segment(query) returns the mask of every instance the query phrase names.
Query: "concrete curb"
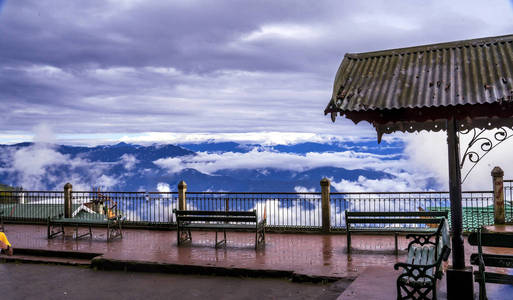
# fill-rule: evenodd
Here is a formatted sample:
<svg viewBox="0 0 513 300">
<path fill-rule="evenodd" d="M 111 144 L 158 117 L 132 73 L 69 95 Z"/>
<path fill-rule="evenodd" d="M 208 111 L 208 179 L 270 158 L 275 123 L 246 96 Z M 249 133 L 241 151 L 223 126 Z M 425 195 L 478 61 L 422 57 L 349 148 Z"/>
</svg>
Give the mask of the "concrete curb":
<svg viewBox="0 0 513 300">
<path fill-rule="evenodd" d="M 344 278 L 325 276 L 319 276 L 303 274 L 299 274 L 290 270 L 251 269 L 243 268 L 237 268 L 213 266 L 176 264 L 140 261 L 108 259 L 100 256 L 92 259 L 91 263 L 91 267 L 98 270 L 113 270 L 120 271 L 143 272 L 169 273 L 180 274 L 211 275 L 225 276 L 246 277 L 281 278 L 288 278 L 295 282 L 310 282 L 317 283 L 322 282 L 327 283 L 349 278 Z"/>
</svg>

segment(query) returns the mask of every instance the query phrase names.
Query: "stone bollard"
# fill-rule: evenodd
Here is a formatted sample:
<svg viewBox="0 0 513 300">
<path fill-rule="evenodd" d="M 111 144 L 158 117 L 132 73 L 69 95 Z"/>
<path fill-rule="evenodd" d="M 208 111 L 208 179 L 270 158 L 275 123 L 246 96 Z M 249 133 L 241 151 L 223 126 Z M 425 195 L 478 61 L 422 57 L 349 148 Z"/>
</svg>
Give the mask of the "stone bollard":
<svg viewBox="0 0 513 300">
<path fill-rule="evenodd" d="M 503 184 L 504 180 L 504 171 L 500 167 L 496 166 L 491 173 L 493 181 L 494 205 L 494 224 L 505 224 L 505 214 L 504 193 L 504 188 Z"/>
<path fill-rule="evenodd" d="M 322 231 L 325 232 L 329 232 L 331 227 L 330 220 L 330 180 L 326 178 L 324 178 L 320 181 L 321 189 L 321 195 L 322 223 Z"/>
<path fill-rule="evenodd" d="M 178 187 L 178 197 L 179 195 L 178 208 L 180 210 L 186 210 L 186 198 L 187 184 L 183 180 L 179 182 Z"/>
<path fill-rule="evenodd" d="M 72 216 L 72 186 L 70 183 L 66 183 L 64 187 L 64 217 L 67 218 L 71 218 Z"/>
</svg>

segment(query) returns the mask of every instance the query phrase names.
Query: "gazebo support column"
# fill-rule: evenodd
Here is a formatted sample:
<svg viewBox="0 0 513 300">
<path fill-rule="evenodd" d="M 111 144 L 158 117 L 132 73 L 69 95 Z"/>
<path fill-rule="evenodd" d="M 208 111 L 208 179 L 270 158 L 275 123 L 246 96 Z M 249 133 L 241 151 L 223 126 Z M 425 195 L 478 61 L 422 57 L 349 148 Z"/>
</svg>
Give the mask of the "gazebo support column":
<svg viewBox="0 0 513 300">
<path fill-rule="evenodd" d="M 465 267 L 464 241 L 462 235 L 462 204 L 461 181 L 460 159 L 459 140 L 457 133 L 457 126 L 456 121 L 453 117 L 452 119 L 447 120 L 447 137 L 448 149 L 449 171 L 450 202 L 451 210 L 452 244 L 452 264 L 447 271 L 447 293 L 448 299 L 473 299 L 473 280 L 472 267 Z"/>
</svg>

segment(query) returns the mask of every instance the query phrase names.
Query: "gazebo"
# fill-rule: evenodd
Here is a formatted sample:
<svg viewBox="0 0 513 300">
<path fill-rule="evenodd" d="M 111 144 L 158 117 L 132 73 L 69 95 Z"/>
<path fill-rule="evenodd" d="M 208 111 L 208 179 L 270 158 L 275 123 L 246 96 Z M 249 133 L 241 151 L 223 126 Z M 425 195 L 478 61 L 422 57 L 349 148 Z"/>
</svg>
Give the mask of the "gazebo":
<svg viewBox="0 0 513 300">
<path fill-rule="evenodd" d="M 472 271 L 470 266 L 466 268 L 462 228 L 461 167 L 466 160 L 474 164 L 496 145 L 510 137 L 513 124 L 513 35 L 501 36 L 380 51 L 345 55 L 336 75 L 332 97 L 324 112 L 331 115 L 333 122 L 339 114 L 351 120 L 356 124 L 363 120 L 371 123 L 376 130 L 379 143 L 384 134 L 399 131 L 405 132 L 434 131 L 444 130 L 448 134 L 449 174 L 452 238 L 452 266 L 448 271 L 447 277 L 448 297 L 454 299 L 471 299 L 473 294 Z M 462 158 L 460 154 L 459 135 L 473 131 L 473 137 L 468 147 L 477 146 L 483 153 L 467 149 Z M 498 131 L 492 137 L 483 139 L 481 133 L 492 128 Z"/>
</svg>

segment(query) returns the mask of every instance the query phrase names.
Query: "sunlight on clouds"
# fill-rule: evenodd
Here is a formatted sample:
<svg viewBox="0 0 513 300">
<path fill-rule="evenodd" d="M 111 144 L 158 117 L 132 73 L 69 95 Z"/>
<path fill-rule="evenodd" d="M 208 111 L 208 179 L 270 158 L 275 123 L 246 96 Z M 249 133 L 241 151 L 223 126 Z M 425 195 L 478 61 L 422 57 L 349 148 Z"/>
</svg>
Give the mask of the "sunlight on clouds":
<svg viewBox="0 0 513 300">
<path fill-rule="evenodd" d="M 250 42 L 274 38 L 279 39 L 292 39 L 311 40 L 319 37 L 319 33 L 311 26 L 302 25 L 294 24 L 272 24 L 268 25 L 264 25 L 259 29 L 241 37 L 241 41 Z"/>
<path fill-rule="evenodd" d="M 231 142 L 253 144 L 258 144 L 266 146 L 277 145 L 288 145 L 306 142 L 315 142 L 322 143 L 350 141 L 355 142 L 368 140 L 370 137 L 360 136 L 350 136 L 352 135 L 343 136 L 319 134 L 302 132 L 255 132 L 233 133 L 179 133 L 157 132 L 149 132 L 147 133 L 132 135 L 126 135 L 119 139 L 120 142 L 133 143 L 160 143 L 183 144 L 191 144 L 209 142 Z"/>
</svg>

